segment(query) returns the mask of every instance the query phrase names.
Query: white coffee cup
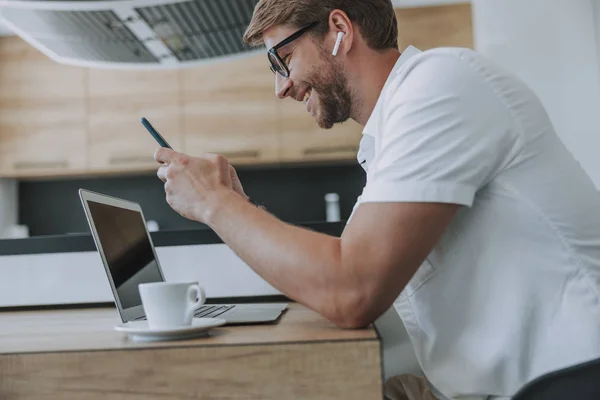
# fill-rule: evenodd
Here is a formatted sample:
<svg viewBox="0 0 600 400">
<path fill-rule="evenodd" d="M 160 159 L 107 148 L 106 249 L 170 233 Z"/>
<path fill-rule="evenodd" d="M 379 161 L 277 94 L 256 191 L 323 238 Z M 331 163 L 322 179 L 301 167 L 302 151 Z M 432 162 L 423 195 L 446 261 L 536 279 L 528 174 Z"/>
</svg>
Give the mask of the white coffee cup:
<svg viewBox="0 0 600 400">
<path fill-rule="evenodd" d="M 165 329 L 191 325 L 195 310 L 205 302 L 206 298 L 203 288 L 196 282 L 155 282 L 151 283 L 143 283 L 138 286 L 143 306 L 150 329 Z"/>
</svg>

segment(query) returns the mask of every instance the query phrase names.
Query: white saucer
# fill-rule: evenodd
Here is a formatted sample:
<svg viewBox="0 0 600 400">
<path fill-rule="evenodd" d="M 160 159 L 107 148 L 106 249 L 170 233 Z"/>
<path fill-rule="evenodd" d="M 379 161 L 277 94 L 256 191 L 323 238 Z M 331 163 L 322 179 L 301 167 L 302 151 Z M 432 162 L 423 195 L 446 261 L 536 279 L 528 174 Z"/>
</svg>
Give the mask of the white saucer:
<svg viewBox="0 0 600 400">
<path fill-rule="evenodd" d="M 205 336 L 207 336 L 211 328 L 217 327 L 225 324 L 226 320 L 219 318 L 193 318 L 191 325 L 171 328 L 159 329 L 150 329 L 147 320 L 133 321 L 115 326 L 115 330 L 128 334 L 132 340 L 139 341 L 177 340 L 187 339 Z"/>
</svg>

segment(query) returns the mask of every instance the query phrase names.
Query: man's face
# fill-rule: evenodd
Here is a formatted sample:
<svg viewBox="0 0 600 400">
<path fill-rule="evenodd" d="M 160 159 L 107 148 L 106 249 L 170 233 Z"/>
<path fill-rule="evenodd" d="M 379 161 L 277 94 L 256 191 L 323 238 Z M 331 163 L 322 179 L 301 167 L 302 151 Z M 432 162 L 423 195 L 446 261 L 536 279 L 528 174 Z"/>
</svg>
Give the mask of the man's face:
<svg viewBox="0 0 600 400">
<path fill-rule="evenodd" d="M 290 97 L 295 100 L 305 102 L 307 110 L 313 117 L 321 128 L 329 129 L 336 123 L 343 122 L 350 118 L 352 107 L 352 96 L 350 92 L 344 67 L 331 53 L 333 42 L 330 49 L 326 48 L 327 43 L 318 43 L 307 33 L 276 51 L 288 67 L 290 74 L 288 78 L 276 73 L 276 94 L 280 98 Z M 273 47 L 296 31 L 297 29 L 278 26 L 265 31 L 263 38 L 268 49 Z"/>
</svg>

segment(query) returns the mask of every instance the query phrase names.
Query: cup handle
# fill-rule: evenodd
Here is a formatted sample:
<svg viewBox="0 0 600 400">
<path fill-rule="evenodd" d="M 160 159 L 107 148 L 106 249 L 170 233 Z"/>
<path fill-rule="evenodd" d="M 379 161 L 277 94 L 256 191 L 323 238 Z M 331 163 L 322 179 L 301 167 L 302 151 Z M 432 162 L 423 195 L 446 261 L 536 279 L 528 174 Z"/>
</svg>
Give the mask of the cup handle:
<svg viewBox="0 0 600 400">
<path fill-rule="evenodd" d="M 193 284 L 188 287 L 187 296 L 187 301 L 188 305 L 185 314 L 185 319 L 186 323 L 191 323 L 193 316 L 195 310 L 205 302 L 206 298 L 205 293 L 202 287 L 198 284 Z"/>
</svg>

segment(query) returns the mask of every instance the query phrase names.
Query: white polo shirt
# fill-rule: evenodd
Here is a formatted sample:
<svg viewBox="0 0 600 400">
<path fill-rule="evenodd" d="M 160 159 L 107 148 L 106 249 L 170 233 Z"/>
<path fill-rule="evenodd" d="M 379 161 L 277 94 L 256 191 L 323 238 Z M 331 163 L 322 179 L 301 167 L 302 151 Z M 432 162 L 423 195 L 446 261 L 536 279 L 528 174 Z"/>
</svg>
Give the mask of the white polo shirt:
<svg viewBox="0 0 600 400">
<path fill-rule="evenodd" d="M 405 51 L 388 78 L 373 113 L 365 127 L 358 158 L 367 172 L 367 183 L 357 204 L 368 202 L 437 202 L 463 205 L 445 233 L 394 304 L 407 329 L 422 369 L 440 398 L 508 398 L 525 383 L 546 372 L 600 356 L 600 199 L 594 185 L 557 136 L 538 98 L 519 80 L 482 56 L 467 49 L 445 48 L 422 52 L 410 47 Z"/>
</svg>

